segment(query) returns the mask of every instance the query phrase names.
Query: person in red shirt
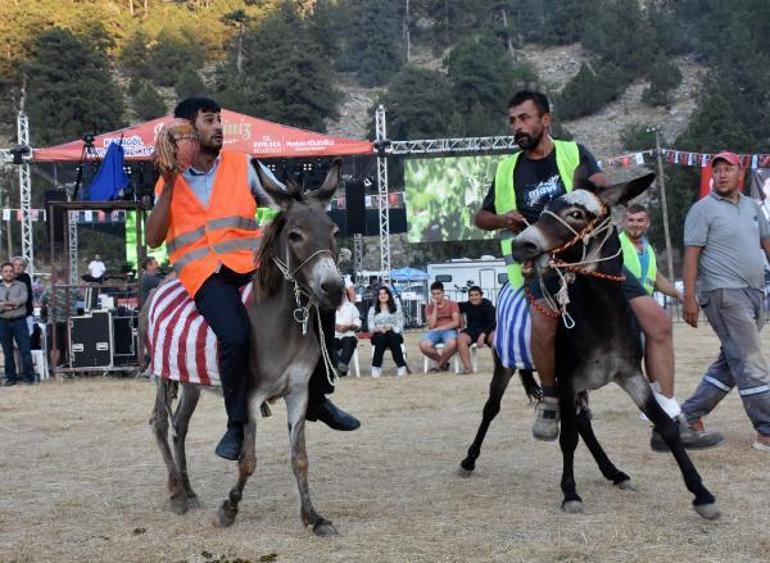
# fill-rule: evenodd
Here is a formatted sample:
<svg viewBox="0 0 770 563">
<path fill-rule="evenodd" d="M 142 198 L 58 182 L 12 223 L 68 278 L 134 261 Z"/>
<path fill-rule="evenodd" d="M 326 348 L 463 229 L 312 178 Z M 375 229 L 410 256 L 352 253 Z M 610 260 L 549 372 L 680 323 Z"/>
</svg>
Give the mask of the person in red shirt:
<svg viewBox="0 0 770 563">
<path fill-rule="evenodd" d="M 431 294 L 431 302 L 426 308 L 426 313 L 429 330 L 423 337 L 419 344 L 420 349 L 422 353 L 436 363 L 437 367 L 430 371 L 446 371 L 448 367 L 448 362 L 457 349 L 457 331 L 460 326 L 460 313 L 458 303 L 445 298 L 444 289 L 442 282 L 435 282 L 430 286 Z M 444 344 L 444 349 L 440 354 L 434 347 L 438 344 Z"/>
</svg>

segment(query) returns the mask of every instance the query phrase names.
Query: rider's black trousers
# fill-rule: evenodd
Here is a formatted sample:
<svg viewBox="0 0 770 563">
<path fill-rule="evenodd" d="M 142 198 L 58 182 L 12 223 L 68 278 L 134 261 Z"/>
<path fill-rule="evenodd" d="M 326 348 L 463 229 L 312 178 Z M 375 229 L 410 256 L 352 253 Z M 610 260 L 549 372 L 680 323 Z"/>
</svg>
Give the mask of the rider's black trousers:
<svg viewBox="0 0 770 563">
<path fill-rule="evenodd" d="M 195 303 L 198 310 L 208 323 L 217 337 L 219 346 L 219 369 L 228 421 L 230 425 L 242 424 L 248 421 L 248 376 L 250 333 L 250 324 L 247 311 L 241 300 L 239 289 L 251 280 L 253 273 L 239 274 L 222 265 L 219 272 L 210 275 L 195 295 Z M 328 384 L 326 373 L 321 359 L 316 367 L 309 383 L 309 403 L 322 402 L 325 394 L 332 393 L 334 388 Z M 327 347 L 334 358 L 334 332 L 335 310 L 326 312 L 322 311 L 321 317 Z"/>
</svg>

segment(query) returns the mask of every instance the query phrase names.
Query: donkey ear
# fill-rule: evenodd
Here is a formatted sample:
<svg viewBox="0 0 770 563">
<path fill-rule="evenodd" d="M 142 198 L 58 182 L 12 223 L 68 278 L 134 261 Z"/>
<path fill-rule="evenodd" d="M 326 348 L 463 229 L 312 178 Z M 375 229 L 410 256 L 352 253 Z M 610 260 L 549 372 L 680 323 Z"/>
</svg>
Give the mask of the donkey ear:
<svg viewBox="0 0 770 563">
<path fill-rule="evenodd" d="M 288 208 L 292 202 L 296 201 L 296 197 L 293 191 L 279 182 L 268 168 L 259 161 L 254 161 L 258 178 L 265 194 L 277 205 L 283 209 Z"/>
<path fill-rule="evenodd" d="M 651 185 L 655 178 L 655 173 L 650 173 L 626 182 L 605 187 L 596 187 L 594 192 L 607 206 L 612 207 L 619 204 L 623 204 L 633 199 L 645 191 Z"/>
<path fill-rule="evenodd" d="M 328 171 L 325 179 L 321 187 L 310 194 L 314 199 L 319 201 L 325 206 L 327 205 L 339 186 L 341 177 L 342 159 L 338 158 L 333 161 L 333 162 Z"/>
</svg>

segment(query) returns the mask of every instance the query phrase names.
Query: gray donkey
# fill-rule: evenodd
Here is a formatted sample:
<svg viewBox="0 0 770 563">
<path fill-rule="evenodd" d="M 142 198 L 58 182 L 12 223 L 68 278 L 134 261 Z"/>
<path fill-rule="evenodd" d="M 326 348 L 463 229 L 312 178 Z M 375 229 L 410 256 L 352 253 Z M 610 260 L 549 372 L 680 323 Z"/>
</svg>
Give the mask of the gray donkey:
<svg viewBox="0 0 770 563">
<path fill-rule="evenodd" d="M 239 474 L 237 482 L 217 512 L 220 526 L 233 525 L 246 482 L 255 470 L 256 408 L 261 405 L 264 413 L 270 413 L 265 403 L 284 398 L 287 407 L 292 466 L 300 493 L 302 522 L 312 526 L 316 535 L 325 536 L 337 534 L 333 524 L 317 513 L 312 505 L 307 478 L 308 460 L 305 441 L 305 416 L 308 399 L 308 381 L 322 353 L 327 361 L 327 374 L 331 379 L 335 374 L 329 363 L 325 347 L 319 344 L 317 308 L 334 309 L 342 302 L 343 284 L 335 264 L 336 250 L 334 236 L 338 228 L 326 214 L 325 208 L 339 185 L 341 161 L 337 159 L 330 169 L 320 190 L 303 194 L 301 188 L 290 181 L 285 189 L 257 168 L 264 189 L 281 210 L 268 229 L 256 255 L 259 266 L 253 282 L 253 296 L 249 309 L 252 331 L 252 341 L 249 371 L 251 416 L 244 429 L 244 446 L 238 464 Z M 185 441 L 189 423 L 200 396 L 202 386 L 159 378 L 154 409 L 150 422 L 167 468 L 171 510 L 180 514 L 199 504 L 190 483 L 186 465 Z M 169 420 L 173 427 L 173 455 L 167 439 Z M 179 401 L 172 415 L 172 405 L 178 393 Z"/>
</svg>

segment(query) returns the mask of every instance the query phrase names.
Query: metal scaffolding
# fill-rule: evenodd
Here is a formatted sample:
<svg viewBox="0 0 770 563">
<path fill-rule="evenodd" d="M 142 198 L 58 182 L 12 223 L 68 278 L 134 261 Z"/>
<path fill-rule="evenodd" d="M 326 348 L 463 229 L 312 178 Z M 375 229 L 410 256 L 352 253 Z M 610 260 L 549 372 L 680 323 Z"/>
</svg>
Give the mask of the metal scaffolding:
<svg viewBox="0 0 770 563">
<path fill-rule="evenodd" d="M 380 271 L 384 283 L 388 283 L 390 279 L 391 262 L 389 212 L 388 188 L 387 153 L 386 115 L 384 106 L 380 104 L 375 113 L 376 125 L 376 141 L 375 145 L 378 154 L 377 159 L 378 214 L 379 220 Z"/>
<path fill-rule="evenodd" d="M 21 236 L 22 256 L 28 261 L 28 271 L 30 275 L 34 275 L 34 250 L 31 211 L 31 175 L 29 161 L 28 159 L 24 159 L 23 163 L 18 166 L 20 207 L 22 216 L 21 225 Z M 28 117 L 22 108 L 18 113 L 17 118 L 17 135 L 19 147 L 25 149 L 29 152 L 30 142 Z"/>
<path fill-rule="evenodd" d="M 507 152 L 513 150 L 518 150 L 518 146 L 515 142 L 513 136 L 497 136 L 493 137 L 479 137 L 457 138 L 415 140 L 403 141 L 391 141 L 387 151 L 389 155 L 398 156 L 429 154 L 476 153 L 484 153 Z"/>
</svg>

